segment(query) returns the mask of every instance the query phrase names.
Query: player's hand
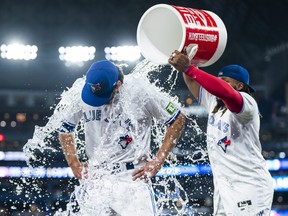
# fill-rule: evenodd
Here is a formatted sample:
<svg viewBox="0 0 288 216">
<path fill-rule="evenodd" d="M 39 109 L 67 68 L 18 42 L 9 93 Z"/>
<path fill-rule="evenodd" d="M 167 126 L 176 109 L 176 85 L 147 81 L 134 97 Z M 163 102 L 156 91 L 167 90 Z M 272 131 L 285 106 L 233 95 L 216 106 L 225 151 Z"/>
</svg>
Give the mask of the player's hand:
<svg viewBox="0 0 288 216">
<path fill-rule="evenodd" d="M 80 179 L 87 178 L 87 164 L 83 164 L 78 160 L 76 161 L 74 161 L 69 164 L 70 168 L 71 168 L 74 175 L 77 179 Z"/>
<path fill-rule="evenodd" d="M 132 177 L 134 181 L 138 179 L 142 180 L 147 183 L 154 175 L 158 173 L 162 166 L 162 164 L 159 160 L 155 159 L 151 161 L 148 161 L 143 167 L 136 169 L 132 172 Z"/>
<path fill-rule="evenodd" d="M 177 50 L 173 51 L 169 59 L 168 60 L 169 64 L 171 64 L 174 68 L 180 72 L 185 72 L 190 65 L 190 61 L 187 55 L 186 51 L 185 51 L 182 53 Z"/>
</svg>

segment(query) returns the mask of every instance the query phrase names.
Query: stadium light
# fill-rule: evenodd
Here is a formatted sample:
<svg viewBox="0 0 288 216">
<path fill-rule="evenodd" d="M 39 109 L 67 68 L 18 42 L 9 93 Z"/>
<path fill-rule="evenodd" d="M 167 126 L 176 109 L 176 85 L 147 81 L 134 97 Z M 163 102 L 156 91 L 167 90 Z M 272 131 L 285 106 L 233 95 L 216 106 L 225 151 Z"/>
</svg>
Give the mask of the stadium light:
<svg viewBox="0 0 288 216">
<path fill-rule="evenodd" d="M 69 67 L 70 66 L 73 64 L 75 65 L 82 66 L 84 61 L 85 62 L 91 60 L 93 60 L 95 56 L 96 48 L 93 46 L 87 47 L 89 46 L 73 46 L 69 47 L 61 47 L 58 49 L 59 53 L 59 58 L 60 60 L 65 62 L 65 66 Z"/>
<path fill-rule="evenodd" d="M 108 60 L 117 61 L 127 61 L 131 62 L 140 59 L 141 55 L 140 50 L 138 46 L 119 46 L 117 47 L 106 47 L 104 50 L 105 54 L 105 58 Z"/>
<path fill-rule="evenodd" d="M 7 44 L 2 44 L 0 48 L 1 52 L 1 56 L 3 59 L 14 60 L 34 60 L 37 56 L 38 47 L 35 45 L 27 45 L 17 44 L 13 44 L 5 45 Z"/>
</svg>

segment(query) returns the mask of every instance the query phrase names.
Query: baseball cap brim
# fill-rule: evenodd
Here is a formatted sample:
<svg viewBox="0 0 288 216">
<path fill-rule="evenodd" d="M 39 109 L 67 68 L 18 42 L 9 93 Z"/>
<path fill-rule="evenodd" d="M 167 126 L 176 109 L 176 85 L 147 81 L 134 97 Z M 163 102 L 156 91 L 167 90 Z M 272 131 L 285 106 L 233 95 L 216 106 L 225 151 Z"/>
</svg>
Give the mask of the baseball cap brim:
<svg viewBox="0 0 288 216">
<path fill-rule="evenodd" d="M 92 106 L 96 107 L 101 106 L 107 103 L 108 103 L 109 100 L 111 96 L 112 92 L 111 93 L 109 97 L 99 97 L 92 92 L 90 86 L 86 82 L 82 90 L 81 96 L 83 101 L 87 104 L 91 106 Z"/>
<path fill-rule="evenodd" d="M 251 93 L 256 92 L 254 88 L 249 85 L 249 81 L 250 77 L 249 72 L 243 67 L 239 65 L 233 64 L 229 65 L 227 65 L 222 68 L 218 74 L 218 77 L 229 77 L 241 82 L 246 85 L 249 89 Z"/>
<path fill-rule="evenodd" d="M 246 86 L 249 88 L 249 89 L 251 93 L 257 92 L 256 91 L 254 88 L 249 85 Z"/>
</svg>

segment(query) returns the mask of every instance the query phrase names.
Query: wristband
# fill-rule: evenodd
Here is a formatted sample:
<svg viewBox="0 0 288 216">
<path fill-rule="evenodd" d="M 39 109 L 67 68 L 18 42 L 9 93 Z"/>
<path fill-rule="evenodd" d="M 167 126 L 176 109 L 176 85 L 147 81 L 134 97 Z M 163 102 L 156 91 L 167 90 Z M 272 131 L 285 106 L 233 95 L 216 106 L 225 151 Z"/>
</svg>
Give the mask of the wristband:
<svg viewBox="0 0 288 216">
<path fill-rule="evenodd" d="M 192 79 L 195 79 L 196 77 L 197 72 L 198 68 L 194 67 L 196 66 L 190 65 L 186 71 L 184 73 Z"/>
</svg>

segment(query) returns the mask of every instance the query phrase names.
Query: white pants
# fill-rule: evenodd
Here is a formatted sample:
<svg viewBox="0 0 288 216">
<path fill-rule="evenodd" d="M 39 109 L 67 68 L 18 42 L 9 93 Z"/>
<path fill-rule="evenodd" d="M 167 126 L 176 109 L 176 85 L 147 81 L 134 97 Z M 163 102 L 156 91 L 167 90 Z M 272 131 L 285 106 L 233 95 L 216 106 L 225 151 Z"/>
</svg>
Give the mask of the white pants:
<svg viewBox="0 0 288 216">
<path fill-rule="evenodd" d="M 81 181 L 80 185 L 75 188 L 74 194 L 80 209 L 77 213 L 70 213 L 70 215 L 74 215 L 89 216 L 94 215 L 101 216 L 112 215 L 129 216 L 133 215 L 142 216 L 156 216 L 156 210 L 153 190 L 151 185 L 139 180 L 135 181 L 132 180 L 131 170 L 113 174 L 107 173 L 92 179 L 86 179 Z"/>
<path fill-rule="evenodd" d="M 217 188 L 214 191 L 213 202 L 214 200 L 214 209 L 213 216 L 270 216 L 271 209 L 273 197 L 273 192 L 266 194 L 266 196 L 268 196 L 267 200 L 270 200 L 269 204 L 262 208 L 260 208 L 256 205 L 251 203 L 251 205 L 247 205 L 240 210 L 233 201 L 234 200 L 226 200 L 226 210 L 223 206 L 224 202 L 221 197 Z M 237 194 L 234 195 L 237 197 Z"/>
</svg>

